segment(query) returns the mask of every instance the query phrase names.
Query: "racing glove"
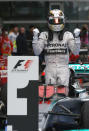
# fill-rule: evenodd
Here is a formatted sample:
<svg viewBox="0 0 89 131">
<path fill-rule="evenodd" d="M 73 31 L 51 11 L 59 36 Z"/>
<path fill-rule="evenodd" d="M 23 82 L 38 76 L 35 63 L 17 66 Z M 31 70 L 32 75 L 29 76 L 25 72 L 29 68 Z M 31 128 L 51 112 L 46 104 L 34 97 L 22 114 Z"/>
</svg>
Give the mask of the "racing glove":
<svg viewBox="0 0 89 131">
<path fill-rule="evenodd" d="M 81 29 L 78 28 L 74 29 L 74 35 L 76 43 L 81 43 L 80 40 L 80 30 Z"/>
<path fill-rule="evenodd" d="M 33 41 L 38 40 L 39 33 L 40 33 L 38 29 L 36 27 L 33 31 Z"/>
<path fill-rule="evenodd" d="M 80 36 L 80 30 L 81 29 L 78 28 L 74 29 L 74 34 L 75 38 L 81 37 Z"/>
</svg>

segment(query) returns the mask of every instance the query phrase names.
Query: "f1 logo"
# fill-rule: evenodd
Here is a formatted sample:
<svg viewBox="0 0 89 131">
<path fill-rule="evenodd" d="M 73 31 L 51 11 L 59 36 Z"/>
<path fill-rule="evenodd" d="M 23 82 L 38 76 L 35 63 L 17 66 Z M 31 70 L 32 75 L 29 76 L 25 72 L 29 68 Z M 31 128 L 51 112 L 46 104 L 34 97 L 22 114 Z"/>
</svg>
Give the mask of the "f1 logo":
<svg viewBox="0 0 89 131">
<path fill-rule="evenodd" d="M 14 67 L 12 71 L 28 71 L 28 69 L 30 65 L 32 62 L 32 60 L 19 60 L 15 66 Z"/>
</svg>

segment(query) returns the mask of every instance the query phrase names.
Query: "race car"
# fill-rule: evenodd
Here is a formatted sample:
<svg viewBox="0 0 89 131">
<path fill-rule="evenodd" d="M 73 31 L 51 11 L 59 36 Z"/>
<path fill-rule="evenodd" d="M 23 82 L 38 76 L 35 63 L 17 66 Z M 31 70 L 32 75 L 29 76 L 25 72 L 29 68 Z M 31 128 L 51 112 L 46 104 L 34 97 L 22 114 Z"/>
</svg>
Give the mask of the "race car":
<svg viewBox="0 0 89 131">
<path fill-rule="evenodd" d="M 43 91 L 41 86 L 40 88 L 39 86 L 39 90 L 40 100 L 44 101 L 39 105 L 39 121 L 40 119 L 39 125 L 39 129 L 42 131 L 60 131 L 65 130 L 78 129 L 82 129 L 84 128 L 89 129 L 89 97 L 88 90 L 89 92 L 89 87 L 87 88 L 82 88 L 79 83 L 78 80 L 80 76 L 75 76 L 75 72 L 71 69 L 70 70 L 71 72 L 70 77 L 69 94 L 70 95 L 66 97 L 63 93 L 64 90 L 65 92 L 64 87 L 58 88 L 57 85 L 54 85 L 54 91 L 53 90 L 53 86 L 45 85 L 44 85 L 45 87 Z M 46 102 L 44 102 L 49 100 L 48 99 L 50 100 L 50 104 L 49 104 Z M 51 92 L 50 94 L 48 93 Z M 54 94 L 52 93 L 54 92 Z"/>
<path fill-rule="evenodd" d="M 64 130 L 77 129 L 81 129 L 86 128 L 84 129 L 89 129 L 89 98 L 87 99 L 78 99 L 77 97 L 77 99 L 67 97 L 65 98 L 61 98 L 58 100 L 53 102 L 50 106 L 50 108 L 47 113 L 45 113 L 42 123 L 43 123 L 42 126 L 42 131 L 59 131 Z"/>
</svg>

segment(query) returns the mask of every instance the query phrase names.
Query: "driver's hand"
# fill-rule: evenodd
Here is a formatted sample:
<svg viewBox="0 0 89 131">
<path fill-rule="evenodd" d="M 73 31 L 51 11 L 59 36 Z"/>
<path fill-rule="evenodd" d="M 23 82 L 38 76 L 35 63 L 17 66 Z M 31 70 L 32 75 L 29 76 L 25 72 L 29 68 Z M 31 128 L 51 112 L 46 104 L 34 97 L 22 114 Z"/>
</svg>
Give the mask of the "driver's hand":
<svg viewBox="0 0 89 131">
<path fill-rule="evenodd" d="M 81 29 L 77 28 L 75 29 L 74 30 L 74 34 L 75 38 L 80 37 L 80 30 Z"/>
<path fill-rule="evenodd" d="M 33 28 L 33 34 L 34 36 L 38 36 L 39 32 L 40 33 L 38 29 L 39 28 L 35 28 L 34 30 Z"/>
</svg>

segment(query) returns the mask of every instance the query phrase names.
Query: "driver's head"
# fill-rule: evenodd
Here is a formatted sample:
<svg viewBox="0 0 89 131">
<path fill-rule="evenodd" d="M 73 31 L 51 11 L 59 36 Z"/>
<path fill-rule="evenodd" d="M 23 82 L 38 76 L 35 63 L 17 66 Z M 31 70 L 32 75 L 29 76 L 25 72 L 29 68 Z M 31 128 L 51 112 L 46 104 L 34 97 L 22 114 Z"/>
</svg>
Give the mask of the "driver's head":
<svg viewBox="0 0 89 131">
<path fill-rule="evenodd" d="M 54 9 L 49 11 L 48 20 L 48 26 L 51 31 L 58 32 L 63 30 L 64 29 L 65 21 L 64 13 L 60 10 L 58 9 Z"/>
</svg>

